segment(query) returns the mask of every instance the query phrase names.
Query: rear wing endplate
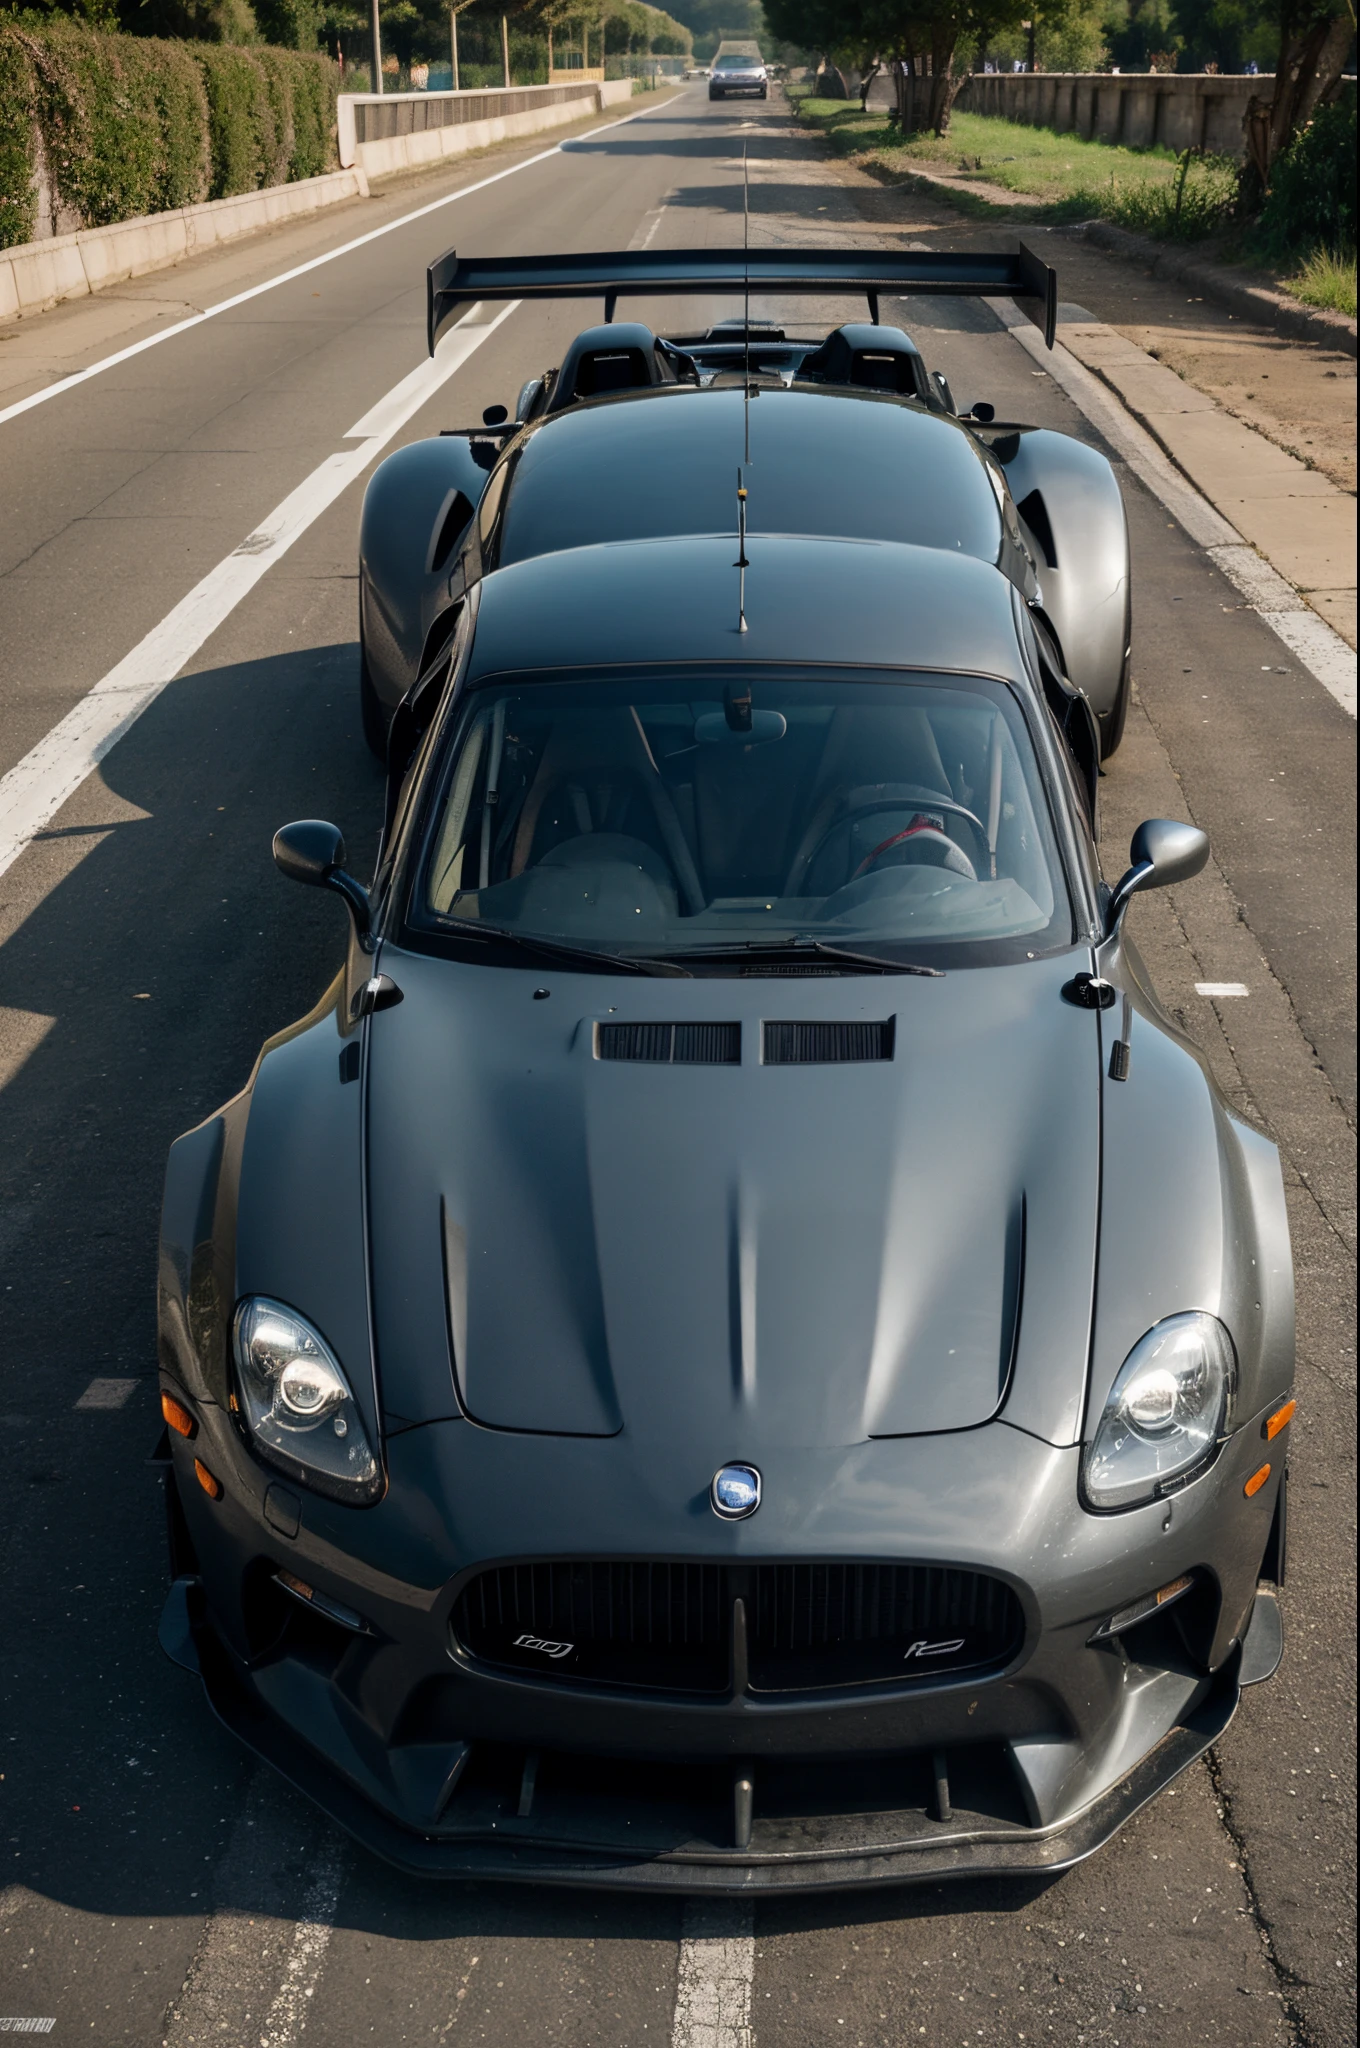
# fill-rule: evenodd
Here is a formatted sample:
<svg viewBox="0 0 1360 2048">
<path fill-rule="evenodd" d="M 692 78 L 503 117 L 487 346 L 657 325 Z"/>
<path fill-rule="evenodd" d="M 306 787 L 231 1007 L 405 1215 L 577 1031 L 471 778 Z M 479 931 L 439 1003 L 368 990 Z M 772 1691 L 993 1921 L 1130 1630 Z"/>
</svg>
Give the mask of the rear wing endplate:
<svg viewBox="0 0 1360 2048">
<path fill-rule="evenodd" d="M 428 336 L 430 353 L 460 307 L 476 301 L 603 297 L 608 322 L 620 297 L 737 294 L 864 293 L 876 325 L 880 294 L 1009 298 L 1042 330 L 1046 346 L 1053 347 L 1057 307 L 1057 273 L 1022 244 L 1015 254 L 758 249 L 673 251 L 649 250 L 542 257 L 461 257 L 451 249 L 429 266 L 427 277 Z"/>
</svg>

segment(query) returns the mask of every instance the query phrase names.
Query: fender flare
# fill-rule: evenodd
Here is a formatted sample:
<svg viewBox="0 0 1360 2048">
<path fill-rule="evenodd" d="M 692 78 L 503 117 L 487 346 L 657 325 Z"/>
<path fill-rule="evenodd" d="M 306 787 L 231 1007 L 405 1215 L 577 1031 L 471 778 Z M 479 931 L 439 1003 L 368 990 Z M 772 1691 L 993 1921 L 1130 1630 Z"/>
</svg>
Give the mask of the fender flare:
<svg viewBox="0 0 1360 2048">
<path fill-rule="evenodd" d="M 409 444 L 391 453 L 376 469 L 365 491 L 360 521 L 359 574 L 361 651 L 367 683 L 389 718 L 420 674 L 434 623 L 452 602 L 451 580 L 459 565 L 459 551 L 485 490 L 498 445 L 450 434 Z"/>
<path fill-rule="evenodd" d="M 1072 437 L 1049 429 L 1008 428 L 988 440 L 1006 470 L 1008 485 L 1036 561 L 1042 608 L 1059 643 L 1067 676 L 1083 692 L 1102 727 L 1107 729 L 1106 753 L 1113 751 L 1127 684 L 1130 611 L 1130 556 L 1128 524 L 1119 484 L 1108 458 Z"/>
</svg>

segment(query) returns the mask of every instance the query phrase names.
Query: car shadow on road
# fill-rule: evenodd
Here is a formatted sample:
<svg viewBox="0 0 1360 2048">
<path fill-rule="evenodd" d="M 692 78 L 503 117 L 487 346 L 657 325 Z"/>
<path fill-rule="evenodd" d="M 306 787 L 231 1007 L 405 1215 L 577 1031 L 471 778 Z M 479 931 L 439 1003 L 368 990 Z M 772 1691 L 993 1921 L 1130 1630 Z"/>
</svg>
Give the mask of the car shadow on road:
<svg viewBox="0 0 1360 2048">
<path fill-rule="evenodd" d="M 356 868 L 372 866 L 383 780 L 359 733 L 356 647 L 346 643 L 203 670 L 165 690 L 3 882 L 10 936 L 0 948 L 0 1052 L 9 1054 L 0 1093 L 0 1447 L 6 1458 L 8 1568 L 0 1582 L 0 1631 L 11 1665 L 0 1759 L 10 1823 L 3 1881 L 101 1913 L 196 1913 L 251 1764 L 215 1727 L 195 1684 L 161 1658 L 155 1635 L 167 1577 L 160 1481 L 147 1462 L 160 1427 L 155 1378 L 155 1268 L 161 1186 L 168 1144 L 243 1085 L 263 1038 L 307 1011 L 340 961 L 345 919 L 337 903 L 285 883 L 270 859 L 271 833 L 289 817 L 334 814 L 349 833 Z M 95 1379 L 112 1383 L 97 1405 L 76 1406 Z"/>
</svg>

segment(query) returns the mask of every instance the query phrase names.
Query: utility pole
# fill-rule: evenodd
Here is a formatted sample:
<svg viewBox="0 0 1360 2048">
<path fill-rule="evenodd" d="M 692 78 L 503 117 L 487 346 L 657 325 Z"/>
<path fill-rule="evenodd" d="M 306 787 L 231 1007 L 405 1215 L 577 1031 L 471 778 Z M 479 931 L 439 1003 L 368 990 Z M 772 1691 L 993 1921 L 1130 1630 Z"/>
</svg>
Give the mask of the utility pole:
<svg viewBox="0 0 1360 2048">
<path fill-rule="evenodd" d="M 511 75 L 507 15 L 501 14 L 501 34 L 503 69 L 503 80 L 504 88 L 508 90 L 511 85 Z"/>
<path fill-rule="evenodd" d="M 1032 18 L 1021 23 L 1021 27 L 1027 32 L 1028 40 L 1027 69 L 1032 75 L 1035 71 L 1035 47 L 1037 22 Z"/>
<path fill-rule="evenodd" d="M 372 89 L 375 94 L 383 93 L 382 58 L 379 13 L 379 0 L 370 0 L 370 17 L 371 59 L 373 78 Z"/>
<path fill-rule="evenodd" d="M 458 8 L 450 7 L 450 19 L 452 90 L 456 92 L 460 89 L 457 19 Z"/>
</svg>

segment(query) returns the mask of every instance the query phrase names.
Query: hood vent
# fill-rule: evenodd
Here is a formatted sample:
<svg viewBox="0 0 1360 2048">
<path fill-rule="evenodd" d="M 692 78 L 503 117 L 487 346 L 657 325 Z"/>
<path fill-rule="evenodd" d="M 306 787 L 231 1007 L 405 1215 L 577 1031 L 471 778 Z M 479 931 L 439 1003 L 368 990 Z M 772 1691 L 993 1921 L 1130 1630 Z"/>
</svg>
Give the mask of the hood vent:
<svg viewBox="0 0 1360 2048">
<path fill-rule="evenodd" d="M 595 1050 L 597 1059 L 664 1064 L 741 1064 L 741 1023 L 602 1023 L 596 1024 Z"/>
<path fill-rule="evenodd" d="M 763 1063 L 768 1064 L 794 1064 L 887 1061 L 894 1059 L 895 1017 L 876 1022 L 800 1022 L 766 1021 L 763 1025 Z"/>
<path fill-rule="evenodd" d="M 834 978 L 841 976 L 845 970 L 837 967 L 814 967 L 798 965 L 763 965 L 759 966 L 743 966 L 739 971 L 741 978 L 752 978 L 791 977 L 796 978 L 811 977 Z"/>
</svg>

